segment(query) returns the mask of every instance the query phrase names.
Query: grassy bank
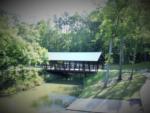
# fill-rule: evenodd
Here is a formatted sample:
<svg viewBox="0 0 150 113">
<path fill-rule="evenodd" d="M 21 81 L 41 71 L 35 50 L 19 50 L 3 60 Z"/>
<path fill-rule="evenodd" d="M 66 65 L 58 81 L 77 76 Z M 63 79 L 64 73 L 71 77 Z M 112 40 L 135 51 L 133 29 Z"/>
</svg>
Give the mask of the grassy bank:
<svg viewBox="0 0 150 113">
<path fill-rule="evenodd" d="M 150 69 L 150 62 L 140 62 L 142 63 L 137 63 L 133 65 L 133 68 L 136 70 L 138 70 L 141 69 L 139 70 L 144 69 Z M 132 65 L 130 64 L 125 64 L 124 66 L 123 64 L 123 69 L 131 70 Z M 119 65 L 117 65 L 113 64 L 112 66 L 111 64 L 111 69 L 117 69 L 115 70 L 119 69 Z"/>
<path fill-rule="evenodd" d="M 108 87 L 106 88 L 102 87 L 104 86 L 104 81 L 105 71 L 101 71 L 96 74 L 97 75 L 91 76 L 86 78 L 84 82 L 84 88 L 80 96 L 80 97 L 85 98 L 96 98 L 113 99 L 122 99 L 126 100 L 127 99 L 131 99 L 136 98 L 136 99 L 140 98 L 139 91 L 142 86 L 144 83 L 146 79 L 147 78 L 143 76 L 138 73 L 135 73 L 132 81 L 128 80 L 130 73 L 123 73 L 122 78 L 123 76 L 123 80 L 119 82 L 117 82 L 118 71 L 112 70 L 114 71 L 110 71 L 110 76 L 108 84 Z"/>
</svg>

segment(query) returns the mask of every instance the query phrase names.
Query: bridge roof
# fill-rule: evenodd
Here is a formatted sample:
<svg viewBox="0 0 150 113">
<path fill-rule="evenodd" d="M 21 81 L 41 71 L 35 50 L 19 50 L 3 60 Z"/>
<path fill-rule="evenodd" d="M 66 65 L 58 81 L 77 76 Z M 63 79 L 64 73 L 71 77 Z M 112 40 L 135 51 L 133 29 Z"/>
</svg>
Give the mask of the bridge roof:
<svg viewBox="0 0 150 113">
<path fill-rule="evenodd" d="M 49 52 L 48 55 L 50 61 L 98 61 L 102 53 L 103 52 Z"/>
</svg>

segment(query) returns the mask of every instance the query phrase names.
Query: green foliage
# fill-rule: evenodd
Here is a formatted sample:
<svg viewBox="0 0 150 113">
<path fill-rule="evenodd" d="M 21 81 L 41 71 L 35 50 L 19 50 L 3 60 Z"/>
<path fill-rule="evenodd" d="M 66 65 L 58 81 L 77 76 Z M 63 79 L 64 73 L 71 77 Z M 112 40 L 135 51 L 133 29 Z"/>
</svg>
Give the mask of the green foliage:
<svg viewBox="0 0 150 113">
<path fill-rule="evenodd" d="M 1 92 L 0 90 L 1 95 L 7 93 L 5 94 L 9 94 L 15 91 L 20 91 L 29 89 L 35 86 L 38 86 L 42 84 L 43 83 L 43 79 L 42 78 L 39 74 L 39 70 L 35 69 L 37 68 L 29 67 L 29 68 L 22 66 L 18 66 L 16 67 L 11 67 L 6 70 L 2 72 L 1 71 L 0 78 L 1 78 L 0 81 L 0 88 Z"/>
<path fill-rule="evenodd" d="M 46 61 L 47 59 L 47 51 L 44 47 L 43 49 L 38 43 L 35 42 L 36 35 L 35 37 L 33 34 L 37 34 L 32 32 L 32 37 L 27 35 L 30 34 L 24 30 L 22 30 L 23 28 L 28 27 L 27 25 L 21 28 L 20 27 L 16 26 L 15 25 L 15 29 L 9 22 L 10 20 L 4 16 L 0 16 L 0 52 L 0 69 L 4 69 L 8 68 L 8 67 L 13 65 L 15 66 L 19 64 L 30 65 L 37 64 L 41 64 L 41 63 Z M 27 37 L 32 40 L 34 40 L 34 41 L 29 42 L 27 38 L 26 40 Z M 31 33 L 30 29 L 28 28 Z M 21 29 L 21 32 L 20 30 Z"/>
<path fill-rule="evenodd" d="M 7 12 L 1 11 L 3 12 L 0 16 L 0 67 L 1 75 L 3 75 L 4 70 L 8 69 L 12 66 L 16 66 L 20 64 L 27 66 L 42 64 L 47 62 L 48 58 L 47 51 L 60 51 L 73 51 L 78 52 L 95 51 L 102 51 L 105 55 L 106 63 L 118 63 L 119 61 L 123 63 L 130 63 L 135 64 L 137 59 L 137 54 L 145 54 L 150 55 L 150 47 L 149 49 L 150 42 L 149 38 L 150 34 L 150 23 L 149 9 L 148 4 L 143 3 L 139 0 L 108 0 L 107 4 L 102 8 L 98 8 L 94 11 L 89 14 L 85 15 L 80 15 L 76 12 L 74 15 L 70 15 L 67 13 L 60 17 L 55 16 L 53 24 L 50 20 L 46 21 L 42 20 L 35 24 L 29 24 L 18 21 L 17 17 L 6 13 Z M 24 82 L 25 86 L 31 87 L 35 84 L 39 84 L 36 79 L 31 85 L 27 80 L 26 76 L 31 74 L 34 72 L 29 72 L 25 70 L 21 72 L 16 71 L 16 69 L 12 69 L 12 71 L 8 71 L 5 77 L 0 78 L 3 82 L 7 78 L 8 85 L 16 83 L 16 78 L 21 74 L 22 78 L 27 82 Z M 140 57 L 138 61 L 143 61 L 145 59 Z M 113 51 L 109 54 L 108 48 Z M 110 42 L 112 41 L 112 47 L 110 43 Z M 18 87 L 25 87 L 22 85 Z M 146 60 L 150 60 L 148 57 Z"/>
<path fill-rule="evenodd" d="M 150 32 L 149 28 L 149 8 L 145 9 L 145 4 L 141 5 L 139 0 L 108 0 L 107 4 L 102 8 L 98 8 L 94 11 L 89 14 L 85 15 L 80 15 L 76 12 L 73 16 L 65 12 L 61 17 L 54 16 L 54 24 L 50 20 L 46 21 L 42 20 L 36 24 L 32 24 L 22 23 L 13 18 L 9 18 L 8 14 L 1 15 L 0 20 L 0 53 L 0 63 L 1 68 L 6 68 L 12 65 L 23 64 L 29 65 L 40 64 L 46 61 L 47 57 L 46 52 L 49 51 L 92 51 L 103 51 L 104 54 L 107 54 L 110 41 L 111 38 L 113 43 L 112 50 L 113 54 L 110 60 L 114 63 L 118 63 L 119 51 L 120 47 L 122 47 L 124 52 L 124 59 L 125 63 L 134 62 L 132 58 L 128 58 L 130 57 L 137 56 L 132 53 L 143 53 L 147 52 L 150 53 L 149 46 L 150 42 L 149 41 L 149 36 Z M 119 44 L 124 37 L 122 45 Z M 142 58 L 139 60 L 143 60 Z"/>
</svg>

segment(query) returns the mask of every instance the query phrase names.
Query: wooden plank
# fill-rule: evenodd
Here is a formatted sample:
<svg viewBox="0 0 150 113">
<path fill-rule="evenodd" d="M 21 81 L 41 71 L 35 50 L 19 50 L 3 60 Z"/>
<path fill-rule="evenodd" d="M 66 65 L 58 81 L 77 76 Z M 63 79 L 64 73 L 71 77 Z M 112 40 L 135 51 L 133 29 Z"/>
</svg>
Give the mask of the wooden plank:
<svg viewBox="0 0 150 113">
<path fill-rule="evenodd" d="M 78 68 L 80 72 L 80 62 L 78 62 Z"/>
<path fill-rule="evenodd" d="M 85 63 L 84 62 L 82 63 L 83 67 L 82 65 L 83 71 L 84 73 L 85 71 Z"/>
<path fill-rule="evenodd" d="M 69 62 L 69 72 L 70 70 L 70 60 Z"/>
<path fill-rule="evenodd" d="M 46 70 L 54 72 L 60 71 L 58 72 L 73 72 L 86 73 L 97 72 L 96 63 L 94 62 L 80 62 L 82 61 L 77 62 L 73 62 L 72 66 L 71 63 L 71 61 L 66 61 L 68 62 L 62 61 L 62 62 L 61 64 L 56 61 L 52 61 L 54 62 L 50 62 L 49 65 L 47 65 L 43 66 L 47 69 Z"/>
</svg>

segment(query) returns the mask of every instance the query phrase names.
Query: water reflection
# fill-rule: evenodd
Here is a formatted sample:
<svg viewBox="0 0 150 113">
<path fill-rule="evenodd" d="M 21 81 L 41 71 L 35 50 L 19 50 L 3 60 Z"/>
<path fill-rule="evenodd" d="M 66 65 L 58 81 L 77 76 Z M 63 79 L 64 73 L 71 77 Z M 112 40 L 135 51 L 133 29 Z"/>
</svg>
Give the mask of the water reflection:
<svg viewBox="0 0 150 113">
<path fill-rule="evenodd" d="M 52 93 L 50 94 L 46 96 L 42 97 L 39 99 L 33 102 L 32 106 L 33 104 L 33 108 L 34 106 L 38 111 L 38 113 L 65 113 L 66 110 L 64 109 L 69 105 L 76 99 L 78 98 L 74 96 L 60 94 Z"/>
</svg>

